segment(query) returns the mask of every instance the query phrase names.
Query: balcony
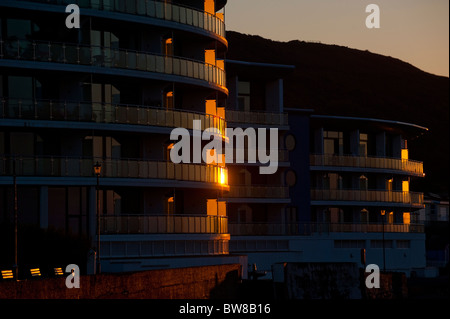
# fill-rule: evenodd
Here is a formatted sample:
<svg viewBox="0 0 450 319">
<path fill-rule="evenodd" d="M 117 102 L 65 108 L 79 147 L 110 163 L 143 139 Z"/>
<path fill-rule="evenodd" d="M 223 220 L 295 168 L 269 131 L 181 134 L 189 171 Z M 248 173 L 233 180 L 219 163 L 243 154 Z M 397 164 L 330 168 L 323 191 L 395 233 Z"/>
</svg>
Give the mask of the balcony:
<svg viewBox="0 0 450 319">
<path fill-rule="evenodd" d="M 208 13 L 197 9 L 161 1 L 143 0 L 111 1 L 113 0 L 22 0 L 18 0 L 22 2 L 35 2 L 47 4 L 56 4 L 61 5 L 76 4 L 81 8 L 96 10 L 101 10 L 107 12 L 113 12 L 136 15 L 178 23 L 194 27 L 215 34 L 221 38 L 225 39 L 225 24 L 223 20 L 220 16 Z"/>
<path fill-rule="evenodd" d="M 18 119 L 52 121 L 63 121 L 88 122 L 110 124 L 119 124 L 168 127 L 172 128 L 181 127 L 193 130 L 193 120 L 201 120 L 201 131 L 210 128 L 216 128 L 224 137 L 226 126 L 225 119 L 213 115 L 184 110 L 168 109 L 148 106 L 102 103 L 46 100 L 6 99 L 0 97 L 0 118 L 7 119 Z"/>
<path fill-rule="evenodd" d="M 107 235 L 118 234 L 228 234 L 228 220 L 226 216 L 189 215 L 125 215 L 121 216 L 102 216 L 100 222 L 101 234 Z"/>
<path fill-rule="evenodd" d="M 284 199 L 289 198 L 289 187 L 273 186 L 238 186 L 230 185 L 230 190 L 227 194 L 223 194 L 225 198 L 269 198 Z"/>
<path fill-rule="evenodd" d="M 28 157 L 22 156 L 15 158 L 15 172 L 17 176 L 46 177 L 94 177 L 93 166 L 98 160 L 102 165 L 102 170 L 101 174 L 102 178 L 120 178 L 143 179 L 161 179 L 183 181 L 211 183 L 216 184 L 224 187 L 228 187 L 228 173 L 226 168 L 216 166 L 197 164 L 174 164 L 170 162 L 129 159 L 124 159 L 118 160 L 112 159 L 69 157 Z M 0 158 L 0 176 L 12 176 L 14 172 L 13 158 L 4 156 Z"/>
<path fill-rule="evenodd" d="M 423 163 L 417 161 L 393 158 L 372 157 L 368 157 L 332 155 L 314 155 L 310 155 L 310 163 L 311 167 L 316 166 L 346 167 L 353 168 L 363 168 L 391 170 L 401 171 L 418 176 L 424 176 Z"/>
<path fill-rule="evenodd" d="M 229 230 L 231 236 L 308 236 L 317 233 L 321 234 L 350 232 L 373 233 L 379 233 L 383 232 L 383 224 L 364 224 L 342 223 L 230 223 L 228 224 Z M 424 233 L 424 225 L 420 224 L 386 224 L 384 227 L 384 232 L 393 233 Z"/>
<path fill-rule="evenodd" d="M 278 126 L 289 126 L 288 119 L 288 113 L 279 113 L 253 112 L 236 111 L 230 110 L 226 110 L 226 118 L 229 123 L 241 124 L 245 124 L 247 125 L 252 124 L 256 124 Z"/>
<path fill-rule="evenodd" d="M 11 60 L 40 62 L 99 67 L 109 69 L 129 70 L 179 76 L 202 81 L 207 85 L 211 84 L 227 93 L 225 71 L 220 68 L 210 64 L 200 61 L 177 57 L 167 56 L 138 51 L 97 46 L 92 46 L 77 44 L 21 40 L 15 40 L 13 41 L 0 41 L 0 60 L 4 59 Z M 93 72 L 89 68 L 86 72 Z"/>
<path fill-rule="evenodd" d="M 350 202 L 374 202 L 388 204 L 401 204 L 407 206 L 420 208 L 424 207 L 423 197 L 423 193 L 410 192 L 394 191 L 363 190 L 333 190 L 311 189 L 311 201 L 341 201 L 347 204 L 353 204 Z"/>
<path fill-rule="evenodd" d="M 248 148 L 238 148 L 235 141 L 234 143 L 233 154 L 233 162 L 227 163 L 229 165 L 267 165 L 265 164 L 261 164 L 258 159 L 258 149 L 254 150 L 255 152 L 255 161 L 250 162 L 249 159 L 250 157 Z M 277 159 L 279 166 L 285 166 L 289 165 L 290 160 L 289 151 L 285 149 L 280 149 L 276 150 L 270 150 L 270 152 L 278 152 L 278 157 Z M 243 155 L 243 164 L 237 161 L 238 157 L 237 154 Z M 227 120 L 227 127 L 228 125 L 228 118 Z"/>
</svg>

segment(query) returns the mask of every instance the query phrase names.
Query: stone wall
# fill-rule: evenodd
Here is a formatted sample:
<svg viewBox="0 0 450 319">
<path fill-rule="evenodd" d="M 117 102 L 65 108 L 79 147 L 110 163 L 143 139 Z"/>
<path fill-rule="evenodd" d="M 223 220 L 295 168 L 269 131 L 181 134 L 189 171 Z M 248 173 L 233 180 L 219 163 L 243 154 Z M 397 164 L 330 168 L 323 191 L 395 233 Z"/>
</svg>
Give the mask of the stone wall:
<svg viewBox="0 0 450 319">
<path fill-rule="evenodd" d="M 68 289 L 65 284 L 66 275 L 57 278 L 4 282 L 0 282 L 0 299 L 217 299 L 232 298 L 237 295 L 238 288 L 241 277 L 241 265 L 237 264 L 226 265 L 156 270 L 132 273 L 110 274 L 104 274 L 80 277 L 80 288 Z"/>
<path fill-rule="evenodd" d="M 369 273 L 365 273 L 356 263 L 288 263 L 284 265 L 284 290 L 280 288 L 278 295 L 283 295 L 289 299 L 403 299 L 408 297 L 408 292 L 406 274 L 395 272 L 380 273 L 380 288 L 367 288 L 365 284 L 365 280 Z"/>
<path fill-rule="evenodd" d="M 289 299 L 362 299 L 360 285 L 360 274 L 358 266 L 354 263 L 287 263 L 285 267 L 285 280 Z"/>
</svg>

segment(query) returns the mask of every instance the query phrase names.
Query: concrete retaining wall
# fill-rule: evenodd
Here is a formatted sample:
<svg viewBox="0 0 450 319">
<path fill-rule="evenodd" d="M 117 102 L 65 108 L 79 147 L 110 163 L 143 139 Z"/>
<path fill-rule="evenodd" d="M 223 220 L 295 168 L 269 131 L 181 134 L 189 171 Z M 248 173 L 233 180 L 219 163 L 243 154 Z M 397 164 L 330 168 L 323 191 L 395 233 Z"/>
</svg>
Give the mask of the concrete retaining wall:
<svg viewBox="0 0 450 319">
<path fill-rule="evenodd" d="M 241 265 L 237 264 L 225 265 L 158 270 L 132 273 L 112 274 L 104 274 L 80 277 L 80 288 L 68 289 L 65 284 L 66 275 L 58 278 L 4 282 L 0 283 L 0 299 L 215 299 L 232 298 L 236 296 L 241 276 Z"/>
</svg>

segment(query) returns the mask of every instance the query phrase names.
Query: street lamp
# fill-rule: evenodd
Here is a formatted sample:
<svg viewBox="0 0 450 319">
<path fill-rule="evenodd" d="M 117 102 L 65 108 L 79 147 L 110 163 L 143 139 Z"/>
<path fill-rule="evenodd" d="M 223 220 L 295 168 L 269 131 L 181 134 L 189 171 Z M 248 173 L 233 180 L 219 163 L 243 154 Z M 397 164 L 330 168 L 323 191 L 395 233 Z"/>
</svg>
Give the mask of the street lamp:
<svg viewBox="0 0 450 319">
<path fill-rule="evenodd" d="M 100 211 L 99 190 L 99 178 L 101 173 L 102 165 L 97 162 L 94 166 L 94 172 L 97 178 L 96 196 L 97 204 L 96 215 L 97 213 L 97 257 L 96 259 L 97 269 L 96 273 L 98 274 L 101 272 L 100 259 Z"/>
<path fill-rule="evenodd" d="M 15 275 L 17 281 L 19 277 L 18 268 L 18 198 L 17 185 L 16 164 L 16 159 L 14 155 L 13 160 L 13 177 L 14 199 L 14 263 Z"/>
<path fill-rule="evenodd" d="M 385 231 L 384 226 L 385 210 L 381 210 L 382 228 L 382 236 L 383 254 L 383 269 L 384 273 L 386 271 L 385 254 Z"/>
</svg>

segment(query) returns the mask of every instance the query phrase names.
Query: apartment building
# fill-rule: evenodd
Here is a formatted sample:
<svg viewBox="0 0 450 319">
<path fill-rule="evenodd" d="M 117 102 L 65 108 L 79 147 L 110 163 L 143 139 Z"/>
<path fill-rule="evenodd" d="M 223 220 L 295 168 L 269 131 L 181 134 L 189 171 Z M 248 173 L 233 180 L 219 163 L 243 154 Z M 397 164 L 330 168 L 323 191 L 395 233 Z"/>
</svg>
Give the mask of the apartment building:
<svg viewBox="0 0 450 319">
<path fill-rule="evenodd" d="M 218 136 L 225 141 L 224 107 L 228 95 L 224 62 L 228 44 L 225 35 L 224 10 L 225 0 L 154 1 L 137 0 L 117 1 L 72 1 L 56 0 L 6 1 L 0 3 L 0 221 L 12 225 L 16 211 L 19 224 L 34 224 L 44 229 L 52 227 L 73 235 L 88 236 L 92 243 L 92 252 L 99 252 L 101 270 L 109 272 L 241 262 L 229 254 L 229 233 L 225 202 L 219 198 L 222 191 L 229 191 L 227 170 L 224 164 L 212 162 L 174 164 L 169 157 L 175 142 L 170 135 L 175 127 L 189 130 L 213 128 Z M 80 6 L 80 28 L 66 28 L 66 9 L 68 3 Z M 18 194 L 17 210 L 14 209 L 14 194 Z M 87 266 L 86 272 L 92 273 L 97 267 Z"/>
</svg>

